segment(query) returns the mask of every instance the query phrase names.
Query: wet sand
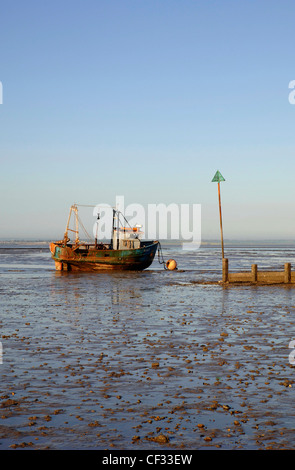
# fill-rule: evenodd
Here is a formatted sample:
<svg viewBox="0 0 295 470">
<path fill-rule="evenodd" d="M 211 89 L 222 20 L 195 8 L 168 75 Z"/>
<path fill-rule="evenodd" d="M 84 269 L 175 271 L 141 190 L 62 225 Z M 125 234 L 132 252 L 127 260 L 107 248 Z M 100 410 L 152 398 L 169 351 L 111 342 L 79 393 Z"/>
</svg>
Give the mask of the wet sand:
<svg viewBox="0 0 295 470">
<path fill-rule="evenodd" d="M 0 396 L 0 449 L 152 449 L 292 449 L 295 435 L 294 397 L 295 367 L 289 363 L 289 342 L 294 339 L 294 288 L 282 286 L 238 286 L 224 287 L 217 283 L 207 283 L 190 271 L 171 272 L 152 270 L 141 273 L 96 275 L 60 273 L 50 270 L 25 270 L 19 267 L 12 267 L 1 274 L 2 315 L 0 319 L 3 362 L 0 366 L 1 375 Z"/>
</svg>

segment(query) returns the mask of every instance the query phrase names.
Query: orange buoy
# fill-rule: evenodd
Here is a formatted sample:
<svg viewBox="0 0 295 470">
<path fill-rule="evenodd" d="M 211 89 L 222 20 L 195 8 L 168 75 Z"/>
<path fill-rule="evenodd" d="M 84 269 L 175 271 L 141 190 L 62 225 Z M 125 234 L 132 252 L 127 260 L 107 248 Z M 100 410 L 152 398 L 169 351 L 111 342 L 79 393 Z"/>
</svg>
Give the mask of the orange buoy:
<svg viewBox="0 0 295 470">
<path fill-rule="evenodd" d="M 166 266 L 168 270 L 173 270 L 177 269 L 177 264 L 175 260 L 174 259 L 170 259 L 166 262 Z"/>
</svg>

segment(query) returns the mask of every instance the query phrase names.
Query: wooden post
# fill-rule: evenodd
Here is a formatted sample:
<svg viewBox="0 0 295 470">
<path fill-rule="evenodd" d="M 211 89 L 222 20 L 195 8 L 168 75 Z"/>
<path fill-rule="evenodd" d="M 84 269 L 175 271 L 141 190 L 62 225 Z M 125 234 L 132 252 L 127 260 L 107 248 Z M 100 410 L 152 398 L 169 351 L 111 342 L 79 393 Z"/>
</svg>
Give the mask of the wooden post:
<svg viewBox="0 0 295 470">
<path fill-rule="evenodd" d="M 257 282 L 257 266 L 256 264 L 252 264 L 251 269 L 252 278 L 252 282 Z"/>
<path fill-rule="evenodd" d="M 291 264 L 289 263 L 285 263 L 284 268 L 284 282 L 286 283 L 290 283 L 291 281 Z"/>
<path fill-rule="evenodd" d="M 222 255 L 222 259 L 224 259 L 224 251 L 223 236 L 222 219 L 221 203 L 220 188 L 220 182 L 218 182 L 218 189 L 219 205 L 220 223 L 221 237 Z"/>
<path fill-rule="evenodd" d="M 228 260 L 227 258 L 223 258 L 222 261 L 222 279 L 224 283 L 227 282 L 228 282 Z"/>
</svg>

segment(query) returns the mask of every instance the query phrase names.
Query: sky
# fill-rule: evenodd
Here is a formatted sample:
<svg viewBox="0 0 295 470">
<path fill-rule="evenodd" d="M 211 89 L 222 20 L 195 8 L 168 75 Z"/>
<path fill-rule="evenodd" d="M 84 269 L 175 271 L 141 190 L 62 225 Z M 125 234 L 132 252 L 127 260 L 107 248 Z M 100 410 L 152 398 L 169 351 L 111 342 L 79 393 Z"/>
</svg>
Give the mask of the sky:
<svg viewBox="0 0 295 470">
<path fill-rule="evenodd" d="M 217 169 L 226 179 L 220 184 L 224 239 L 294 239 L 295 105 L 289 101 L 289 83 L 295 79 L 294 44 L 295 1 L 285 0 L 126 0 L 53 0 L 46 2 L 31 0 L 2 0 L 0 8 L 0 81 L 2 85 L 2 101 L 0 111 L 0 238 L 62 238 L 71 203 L 114 205 L 116 196 L 124 196 L 125 204 L 200 204 L 202 240 L 218 239 L 220 235 L 217 184 L 211 181 Z"/>
</svg>

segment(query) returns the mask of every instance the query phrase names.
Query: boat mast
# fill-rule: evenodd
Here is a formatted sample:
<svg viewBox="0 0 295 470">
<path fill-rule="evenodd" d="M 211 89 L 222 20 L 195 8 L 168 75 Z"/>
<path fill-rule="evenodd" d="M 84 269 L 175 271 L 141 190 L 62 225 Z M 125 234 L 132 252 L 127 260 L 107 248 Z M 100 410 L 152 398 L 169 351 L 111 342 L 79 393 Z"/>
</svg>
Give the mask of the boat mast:
<svg viewBox="0 0 295 470">
<path fill-rule="evenodd" d="M 113 209 L 113 216 L 112 231 L 112 241 L 111 239 L 112 244 L 112 248 L 115 249 L 114 245 L 114 241 L 115 227 L 115 219 L 116 211 L 117 210 Z"/>
<path fill-rule="evenodd" d="M 64 234 L 64 246 L 66 246 L 68 239 L 68 235 L 69 225 L 71 217 L 72 209 L 73 206 L 71 206 L 67 222 L 66 228 Z"/>
<path fill-rule="evenodd" d="M 76 205 L 74 205 L 75 216 L 76 228 L 75 244 L 78 244 L 79 242 L 79 233 L 78 216 L 78 209 Z"/>
<path fill-rule="evenodd" d="M 69 214 L 65 232 L 64 235 L 64 245 L 65 247 L 68 241 L 68 231 L 71 231 L 75 233 L 76 234 L 75 239 L 75 244 L 78 244 L 79 242 L 79 236 L 78 217 L 78 209 L 76 204 L 75 204 L 71 206 Z M 69 228 L 69 224 L 71 219 L 72 211 L 76 212 L 75 213 L 75 220 L 76 230 L 72 230 Z"/>
<path fill-rule="evenodd" d="M 116 211 L 116 220 L 117 218 L 116 223 L 117 221 L 116 226 L 116 247 L 114 248 L 118 249 L 119 247 L 119 211 Z"/>
</svg>

